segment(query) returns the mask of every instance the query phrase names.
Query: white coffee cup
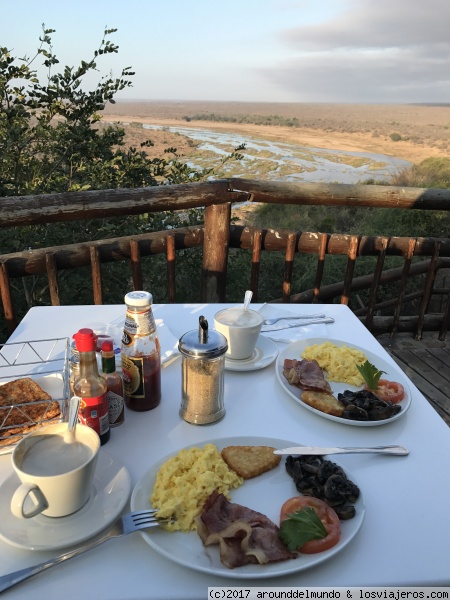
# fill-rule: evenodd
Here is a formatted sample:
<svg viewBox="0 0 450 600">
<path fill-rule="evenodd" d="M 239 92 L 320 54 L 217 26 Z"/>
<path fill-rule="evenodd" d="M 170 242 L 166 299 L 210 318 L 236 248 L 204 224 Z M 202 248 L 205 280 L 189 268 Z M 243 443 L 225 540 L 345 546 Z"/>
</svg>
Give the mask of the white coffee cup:
<svg viewBox="0 0 450 600">
<path fill-rule="evenodd" d="M 239 307 L 230 307 L 216 313 L 214 317 L 215 329 L 224 335 L 228 342 L 228 349 L 225 356 L 234 360 L 241 360 L 250 358 L 253 354 L 260 334 L 262 324 L 264 319 L 262 315 L 256 311 Z"/>
<path fill-rule="evenodd" d="M 29 518 L 41 514 L 51 517 L 62 517 L 73 513 L 80 509 L 89 499 L 100 446 L 100 438 L 92 428 L 78 423 L 75 429 L 75 441 L 65 441 L 64 436 L 68 429 L 67 423 L 54 423 L 36 430 L 24 437 L 16 446 L 12 455 L 13 467 L 21 482 L 20 486 L 15 491 L 11 500 L 11 510 L 14 516 L 21 518 Z"/>
</svg>

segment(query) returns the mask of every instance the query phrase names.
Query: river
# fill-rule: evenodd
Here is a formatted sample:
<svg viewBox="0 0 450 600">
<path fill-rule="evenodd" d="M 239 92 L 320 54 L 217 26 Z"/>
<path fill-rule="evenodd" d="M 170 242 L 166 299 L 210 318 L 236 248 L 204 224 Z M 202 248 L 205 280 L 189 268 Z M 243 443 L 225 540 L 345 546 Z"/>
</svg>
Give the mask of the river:
<svg viewBox="0 0 450 600">
<path fill-rule="evenodd" d="M 162 129 L 188 137 L 196 143 L 196 151 L 190 159 L 190 165 L 195 168 L 206 168 L 217 163 L 217 158 L 230 154 L 238 145 L 245 144 L 246 148 L 240 152 L 244 157 L 242 161 L 226 163 L 223 176 L 246 177 L 264 179 L 318 183 L 335 183 L 357 184 L 371 179 L 378 182 L 387 181 L 398 171 L 412 165 L 408 161 L 390 156 L 365 152 L 353 152 L 335 149 L 322 149 L 281 142 L 274 142 L 233 133 L 186 127 L 166 127 L 144 124 L 143 127 L 151 130 Z"/>
</svg>

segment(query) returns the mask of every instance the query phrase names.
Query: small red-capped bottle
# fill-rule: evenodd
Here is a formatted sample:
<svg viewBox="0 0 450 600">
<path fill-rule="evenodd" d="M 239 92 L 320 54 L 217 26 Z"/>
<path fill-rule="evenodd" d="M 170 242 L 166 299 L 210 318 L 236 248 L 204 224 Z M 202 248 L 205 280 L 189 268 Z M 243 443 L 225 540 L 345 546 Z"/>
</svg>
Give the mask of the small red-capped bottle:
<svg viewBox="0 0 450 600">
<path fill-rule="evenodd" d="M 102 374 L 106 381 L 107 389 L 107 396 L 109 411 L 109 421 L 110 427 L 116 427 L 122 424 L 125 418 L 123 382 L 121 376 L 116 371 L 115 356 L 113 346 L 113 342 L 110 338 L 102 341 L 101 347 L 102 369 Z"/>
<path fill-rule="evenodd" d="M 109 417 L 107 395 L 107 387 L 105 379 L 99 375 L 96 356 L 96 347 L 97 339 L 92 329 L 83 328 L 73 335 L 80 358 L 80 368 L 78 377 L 75 380 L 73 386 L 74 394 L 81 398 L 79 413 L 80 422 L 94 429 L 98 434 L 102 445 L 106 443 L 110 437 Z"/>
</svg>

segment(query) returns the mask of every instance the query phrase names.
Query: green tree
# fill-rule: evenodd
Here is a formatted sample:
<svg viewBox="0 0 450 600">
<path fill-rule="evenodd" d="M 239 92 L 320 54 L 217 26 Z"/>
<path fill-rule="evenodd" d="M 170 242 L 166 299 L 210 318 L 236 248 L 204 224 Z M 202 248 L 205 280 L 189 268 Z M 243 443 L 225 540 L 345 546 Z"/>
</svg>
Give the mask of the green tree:
<svg viewBox="0 0 450 600">
<path fill-rule="evenodd" d="M 118 47 L 110 39 L 116 29 L 106 29 L 100 44 L 90 59 L 81 61 L 78 67 L 61 67 L 52 47 L 53 30 L 44 27 L 39 46 L 33 58 L 16 58 L 6 47 L 0 47 L 0 196 L 15 196 L 88 190 L 139 187 L 198 181 L 214 175 L 214 169 L 195 170 L 181 161 L 175 148 L 167 148 L 163 157 L 148 157 L 146 150 L 154 145 L 149 139 L 138 148 L 124 146 L 124 129 L 117 126 L 100 124 L 101 112 L 117 93 L 131 86 L 132 71 L 130 67 L 123 68 L 119 77 L 104 76 L 92 89 L 87 89 L 89 76 L 97 72 L 102 58 L 118 52 Z M 24 250 L 136 234 L 204 223 L 203 209 L 193 209 L 183 214 L 173 212 L 76 222 L 16 227 L 12 236 L 9 230 L 0 230 L 0 252 L 5 254 Z M 13 280 L 14 303 L 19 316 L 34 304 L 49 304 L 49 294 L 45 278 L 27 277 L 21 281 Z M 92 303 L 92 292 L 84 285 L 87 278 L 80 270 L 59 273 L 63 303 Z M 120 302 L 131 284 L 128 265 L 120 264 L 105 265 L 105 279 L 111 284 L 105 286 L 104 302 Z M 165 276 L 154 276 L 165 269 L 159 268 L 163 258 L 154 256 L 146 283 L 160 302 L 165 300 Z M 189 257 L 180 255 L 179 261 L 186 261 L 186 268 L 180 271 L 189 278 L 189 273 L 200 272 L 200 256 Z M 240 160 L 242 146 L 223 158 L 219 166 L 230 160 Z M 44 69 L 44 77 L 37 74 L 40 60 Z"/>
</svg>

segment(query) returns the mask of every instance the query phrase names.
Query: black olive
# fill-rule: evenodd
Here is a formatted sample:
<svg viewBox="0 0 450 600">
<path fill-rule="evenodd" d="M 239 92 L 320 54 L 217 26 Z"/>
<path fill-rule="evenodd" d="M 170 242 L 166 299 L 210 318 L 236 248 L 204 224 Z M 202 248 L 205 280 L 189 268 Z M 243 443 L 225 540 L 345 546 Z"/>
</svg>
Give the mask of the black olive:
<svg viewBox="0 0 450 600">
<path fill-rule="evenodd" d="M 339 474 L 334 474 L 329 477 L 326 482 L 324 486 L 324 493 L 326 498 L 335 504 L 341 504 L 345 502 L 347 498 L 348 482 L 347 478 Z"/>
<path fill-rule="evenodd" d="M 313 495 L 311 491 L 312 490 L 312 486 L 311 485 L 308 481 L 302 480 L 296 480 L 298 481 L 294 481 L 297 491 L 305 495 Z"/>
<path fill-rule="evenodd" d="M 313 477 L 303 477 L 305 478 L 295 479 L 294 478 L 294 482 L 298 491 L 302 492 L 305 490 L 312 488 L 316 485 L 316 479 Z"/>
<path fill-rule="evenodd" d="M 318 498 L 326 502 L 333 507 L 340 519 L 348 519 L 353 517 L 355 513 L 354 507 L 350 506 L 350 502 L 355 502 L 359 495 L 359 488 L 351 481 L 347 477 L 343 469 L 335 463 L 322 457 L 304 456 L 288 456 L 286 460 L 286 470 L 291 476 L 295 473 L 300 476 L 293 478 L 296 488 L 301 494 Z"/>
<path fill-rule="evenodd" d="M 319 456 L 305 456 L 301 462 L 303 471 L 306 473 L 310 473 L 315 474 L 321 465 L 324 460 Z"/>
<path fill-rule="evenodd" d="M 334 507 L 334 509 L 340 520 L 346 520 L 350 519 L 354 517 L 356 513 L 356 509 L 353 505 L 347 504 L 349 505 L 346 505 Z"/>
<path fill-rule="evenodd" d="M 332 475 L 336 474 L 340 474 L 345 476 L 344 472 L 341 467 L 340 467 L 331 461 L 325 460 L 320 467 L 317 472 L 317 479 L 319 483 L 324 484 L 328 479 Z"/>
<path fill-rule="evenodd" d="M 294 464 L 295 461 L 293 456 L 290 455 L 286 457 L 285 466 L 287 473 L 291 476 L 292 476 Z"/>
<path fill-rule="evenodd" d="M 358 407 L 353 404 L 348 404 L 341 417 L 352 420 L 363 421 L 368 421 L 369 417 L 368 412 Z"/>
<path fill-rule="evenodd" d="M 351 481 L 351 480 L 347 479 L 347 494 L 346 494 L 348 502 L 354 502 L 358 499 L 360 494 L 360 490 L 358 486 Z"/>
</svg>

